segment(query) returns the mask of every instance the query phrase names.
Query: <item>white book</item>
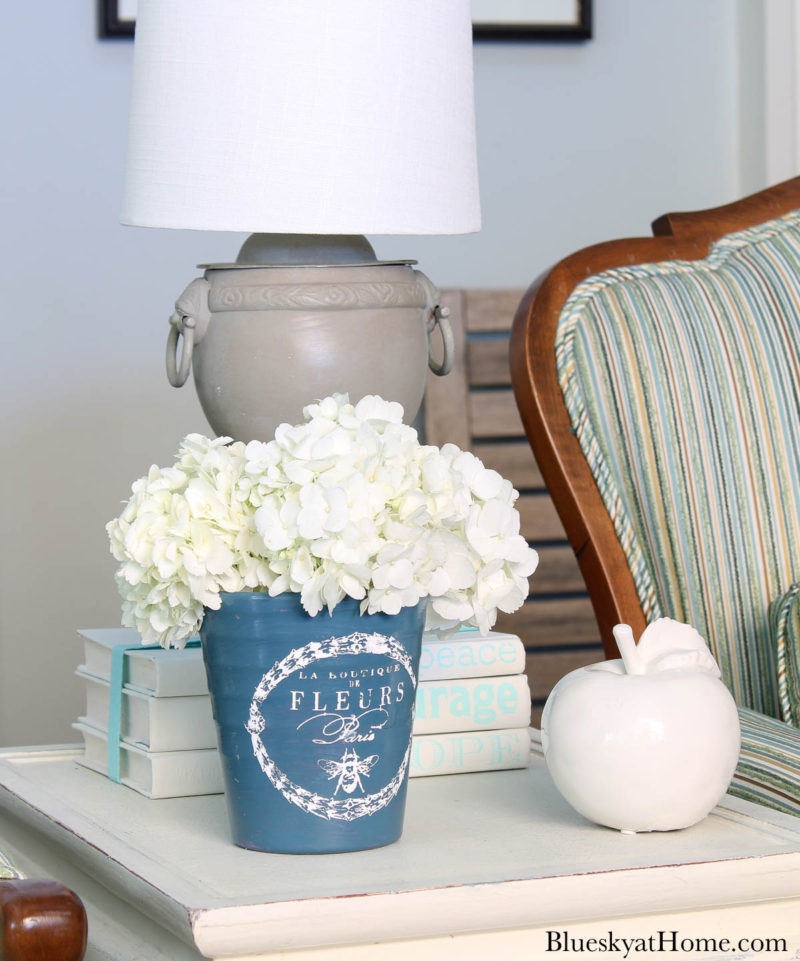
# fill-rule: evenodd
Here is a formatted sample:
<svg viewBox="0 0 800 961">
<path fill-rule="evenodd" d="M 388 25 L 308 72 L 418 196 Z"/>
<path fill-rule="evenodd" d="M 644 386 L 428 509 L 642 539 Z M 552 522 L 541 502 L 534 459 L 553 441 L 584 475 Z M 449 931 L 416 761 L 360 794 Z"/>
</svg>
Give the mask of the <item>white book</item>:
<svg viewBox="0 0 800 961">
<path fill-rule="evenodd" d="M 417 690 L 413 734 L 436 734 L 465 731 L 527 728 L 530 722 L 531 700 L 527 676 L 520 674 L 485 678 L 470 678 L 419 682 Z M 122 700 L 121 735 L 126 742 L 144 744 L 145 749 L 167 751 L 206 747 L 216 745 L 216 736 L 209 695 L 193 697 L 159 698 L 144 695 L 132 690 L 124 690 Z M 84 679 L 87 689 L 87 716 L 94 727 L 107 731 L 109 684 L 79 669 L 76 673 Z"/>
<path fill-rule="evenodd" d="M 187 647 L 180 650 L 156 648 L 126 652 L 123 676 L 123 685 L 160 697 L 175 696 L 194 696 L 209 693 L 202 654 L 200 647 Z M 140 635 L 132 629 L 120 628 L 82 629 L 77 632 L 83 638 L 84 654 L 83 668 L 93 675 L 109 679 L 111 671 L 112 648 L 124 644 L 141 644 Z"/>
<path fill-rule="evenodd" d="M 530 762 L 530 732 L 527 727 L 510 729 L 458 732 L 442 734 L 416 735 L 412 736 L 412 748 L 409 769 L 409 777 L 417 777 L 526 768 Z"/>
<path fill-rule="evenodd" d="M 166 752 L 148 752 L 132 744 L 122 742 L 120 746 L 120 782 L 150 798 L 169 798 L 221 793 L 225 790 L 219 753 L 216 749 Z M 84 741 L 85 753 L 77 762 L 108 777 L 107 739 L 106 733 L 94 727 L 84 718 L 79 718 L 73 727 L 80 732 Z"/>
<path fill-rule="evenodd" d="M 430 633 L 423 634 L 419 672 L 419 681 L 430 680 L 509 675 L 522 673 L 525 668 L 525 648 L 520 638 L 516 635 L 498 632 L 490 632 L 484 635 L 476 631 L 455 631 L 442 635 Z"/>
<path fill-rule="evenodd" d="M 414 736 L 409 766 L 409 778 L 460 773 L 474 773 L 527 767 L 530 757 L 530 737 L 528 728 Z M 120 747 L 120 783 L 150 798 L 159 799 L 224 793 L 224 784 L 221 763 L 217 750 L 166 752 L 147 752 L 134 745 L 122 743 Z M 72 725 L 83 736 L 85 753 L 77 762 L 103 775 L 108 776 L 107 741 L 106 733 L 90 725 L 84 717 Z"/>
<path fill-rule="evenodd" d="M 139 745 L 145 750 L 156 752 L 179 751 L 212 748 L 217 746 L 216 730 L 209 695 L 166 697 L 155 697 L 130 688 L 123 688 L 121 695 L 120 722 L 120 738 L 130 744 Z M 107 680 L 95 676 L 79 667 L 74 673 L 84 681 L 86 693 L 86 719 L 94 728 L 107 732 L 109 728 L 110 685 Z"/>
<path fill-rule="evenodd" d="M 490 632 L 485 635 L 470 631 L 455 631 L 450 634 L 440 635 L 430 633 L 423 636 L 419 673 L 419 680 L 511 675 L 523 672 L 525 665 L 525 648 L 518 636 L 499 632 Z M 198 646 L 179 650 L 150 649 L 126 651 L 123 685 L 159 696 L 181 696 L 209 693 L 201 651 Z M 83 629 L 78 632 L 84 640 L 84 669 L 97 676 L 109 678 L 111 669 L 111 649 L 118 644 L 140 644 L 141 638 L 135 630 L 124 628 Z"/>
<path fill-rule="evenodd" d="M 431 681 L 420 681 L 417 688 L 415 717 L 412 734 L 437 734 L 453 732 L 529 727 L 531 711 L 531 698 L 528 680 L 524 674 L 508 676 Z"/>
</svg>

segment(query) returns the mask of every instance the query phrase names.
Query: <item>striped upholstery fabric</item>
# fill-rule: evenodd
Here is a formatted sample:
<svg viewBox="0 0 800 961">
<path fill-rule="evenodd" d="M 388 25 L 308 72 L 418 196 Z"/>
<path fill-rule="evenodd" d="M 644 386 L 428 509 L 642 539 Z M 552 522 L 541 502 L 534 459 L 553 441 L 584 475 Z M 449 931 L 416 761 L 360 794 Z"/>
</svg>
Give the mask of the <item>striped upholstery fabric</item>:
<svg viewBox="0 0 800 961">
<path fill-rule="evenodd" d="M 752 755 L 737 791 L 761 801 L 765 799 L 751 787 L 754 763 L 787 727 L 781 722 L 750 732 L 754 716 L 780 717 L 776 656 L 769 615 L 770 605 L 800 577 L 800 211 L 722 239 L 704 261 L 660 263 L 613 269 L 588 279 L 574 290 L 561 315 L 556 343 L 560 382 L 573 425 L 625 551 L 647 620 L 666 615 L 696 626 L 710 644 L 738 704 L 751 711 L 743 715 L 744 737 L 753 739 Z M 800 751 L 796 760 L 791 803 L 776 788 L 773 805 L 800 813 Z M 774 762 L 783 771 L 785 758 Z"/>
<path fill-rule="evenodd" d="M 736 770 L 731 788 L 731 793 L 794 815 L 800 815 L 800 730 L 779 720 L 740 706 L 739 712 L 742 734 L 742 744 L 739 763 Z"/>
</svg>

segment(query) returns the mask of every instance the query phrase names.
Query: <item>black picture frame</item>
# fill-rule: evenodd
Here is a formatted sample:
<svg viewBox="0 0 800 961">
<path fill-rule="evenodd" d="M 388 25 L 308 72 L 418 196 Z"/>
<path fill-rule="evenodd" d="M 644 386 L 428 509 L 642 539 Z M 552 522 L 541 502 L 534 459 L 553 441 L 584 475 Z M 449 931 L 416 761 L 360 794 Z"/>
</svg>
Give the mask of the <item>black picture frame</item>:
<svg viewBox="0 0 800 961">
<path fill-rule="evenodd" d="M 534 12 L 530 18 L 513 22 L 492 22 L 487 20 L 473 21 L 473 37 L 477 40 L 485 39 L 494 40 L 531 40 L 578 41 L 592 39 L 592 0 L 576 0 L 578 13 L 573 21 L 556 24 L 537 20 Z M 99 37 L 104 38 L 133 38 L 135 31 L 135 18 L 127 18 L 120 15 L 118 0 L 98 0 Z"/>
<path fill-rule="evenodd" d="M 109 39 L 124 39 L 133 38 L 135 30 L 135 18 L 121 17 L 118 0 L 98 0 L 98 33 L 100 38 Z"/>
<path fill-rule="evenodd" d="M 592 38 L 592 0 L 576 0 L 577 13 L 574 19 L 561 23 L 545 22 L 537 19 L 534 11 L 528 19 L 509 22 L 500 20 L 493 22 L 485 18 L 479 21 L 473 19 L 473 38 L 477 40 L 514 40 L 584 41 Z M 536 5 L 531 3 L 532 8 Z"/>
</svg>

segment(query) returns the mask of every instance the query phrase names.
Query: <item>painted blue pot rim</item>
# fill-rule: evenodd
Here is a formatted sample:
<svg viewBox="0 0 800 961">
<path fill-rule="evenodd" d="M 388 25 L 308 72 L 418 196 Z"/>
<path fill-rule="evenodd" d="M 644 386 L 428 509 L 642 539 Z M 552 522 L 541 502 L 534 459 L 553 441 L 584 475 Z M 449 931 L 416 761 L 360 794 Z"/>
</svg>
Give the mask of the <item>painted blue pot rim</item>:
<svg viewBox="0 0 800 961">
<path fill-rule="evenodd" d="M 382 612 L 368 613 L 361 614 L 360 607 L 362 600 L 353 598 L 348 595 L 338 602 L 331 613 L 326 606 L 315 615 L 308 614 L 302 605 L 300 592 L 287 591 L 276 595 L 270 595 L 268 591 L 254 590 L 243 590 L 236 592 L 219 591 L 219 596 L 223 604 L 262 604 L 267 601 L 273 604 L 292 603 L 310 618 L 322 618 L 334 616 L 339 609 L 345 610 L 351 607 L 355 607 L 359 616 L 366 617 L 380 616 L 394 618 L 400 614 L 386 614 Z M 417 604 L 401 608 L 400 615 L 404 611 L 415 610 L 422 605 L 426 605 L 428 598 L 422 598 Z"/>
</svg>

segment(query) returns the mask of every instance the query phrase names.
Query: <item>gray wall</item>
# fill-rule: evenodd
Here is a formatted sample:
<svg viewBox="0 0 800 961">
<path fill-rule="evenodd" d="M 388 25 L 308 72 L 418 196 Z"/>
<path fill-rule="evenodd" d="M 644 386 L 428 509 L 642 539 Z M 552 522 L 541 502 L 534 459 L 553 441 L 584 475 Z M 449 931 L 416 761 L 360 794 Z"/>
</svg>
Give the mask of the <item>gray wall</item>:
<svg viewBox="0 0 800 961">
<path fill-rule="evenodd" d="M 148 464 L 168 462 L 185 432 L 207 429 L 191 386 L 174 392 L 163 374 L 163 348 L 172 302 L 201 262 L 231 260 L 240 237 L 120 227 L 118 220 L 132 46 L 127 42 L 95 40 L 93 3 L 48 2 L 0 4 L 4 138 L 0 159 L 2 303 L 2 566 L 0 580 L 0 744 L 74 741 L 69 724 L 81 710 L 81 693 L 72 673 L 81 656 L 75 629 L 118 624 L 119 609 L 104 527 Z M 479 235 L 450 238 L 371 238 L 380 257 L 416 257 L 427 274 L 442 286 L 523 287 L 549 264 L 580 246 L 614 236 L 646 233 L 651 217 L 670 209 L 689 209 L 723 203 L 756 186 L 758 157 L 743 166 L 740 70 L 753 41 L 739 30 L 739 5 L 718 0 L 595 0 L 595 39 L 583 45 L 479 42 L 476 47 L 476 91 L 484 228 Z"/>
</svg>

